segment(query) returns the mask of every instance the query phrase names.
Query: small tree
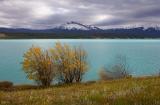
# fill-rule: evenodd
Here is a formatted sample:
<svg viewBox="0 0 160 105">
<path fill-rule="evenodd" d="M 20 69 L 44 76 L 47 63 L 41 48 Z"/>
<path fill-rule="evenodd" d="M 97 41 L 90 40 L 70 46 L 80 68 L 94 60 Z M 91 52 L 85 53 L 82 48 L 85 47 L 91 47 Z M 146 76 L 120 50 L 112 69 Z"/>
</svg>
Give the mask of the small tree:
<svg viewBox="0 0 160 105">
<path fill-rule="evenodd" d="M 80 47 L 72 47 L 66 44 L 62 44 L 58 42 L 53 49 L 50 50 L 52 54 L 53 59 L 54 59 L 56 64 L 58 68 L 58 80 L 63 83 L 65 83 L 80 82 L 82 80 L 82 76 L 83 76 L 87 69 L 87 65 L 86 58 L 87 56 L 85 50 L 84 50 Z"/>
<path fill-rule="evenodd" d="M 23 65 L 23 69 L 27 75 L 28 78 L 32 80 L 33 80 L 40 85 L 45 86 L 50 86 L 52 81 L 55 76 L 56 67 L 55 66 L 53 59 L 51 59 L 51 58 L 48 51 L 43 51 L 40 47 L 36 47 L 32 46 L 24 55 L 24 59 L 22 63 Z"/>
<path fill-rule="evenodd" d="M 84 49 L 80 48 L 82 47 L 78 47 L 76 48 L 75 46 L 74 50 L 75 52 L 74 51 L 74 56 L 75 56 L 73 60 L 74 62 L 73 66 L 74 64 L 73 70 L 74 68 L 73 72 L 74 70 L 74 77 L 76 78 L 74 78 L 76 82 L 80 82 L 82 80 L 82 76 L 83 76 L 87 69 L 88 64 L 87 63 L 87 54 Z"/>
<path fill-rule="evenodd" d="M 104 69 L 101 69 L 99 74 L 101 79 L 104 80 L 114 79 L 127 78 L 132 76 L 129 74 L 129 65 L 128 65 L 126 56 L 121 55 L 117 55 L 119 56 L 116 56 L 116 60 L 114 65 L 109 69 L 108 69 L 104 67 L 102 68 Z"/>
</svg>

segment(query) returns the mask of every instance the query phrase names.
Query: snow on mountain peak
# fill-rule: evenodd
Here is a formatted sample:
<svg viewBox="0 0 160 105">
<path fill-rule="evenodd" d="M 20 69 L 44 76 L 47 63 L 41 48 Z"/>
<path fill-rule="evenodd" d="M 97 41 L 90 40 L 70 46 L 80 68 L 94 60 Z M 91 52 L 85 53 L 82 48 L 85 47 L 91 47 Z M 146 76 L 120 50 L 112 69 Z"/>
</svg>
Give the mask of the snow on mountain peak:
<svg viewBox="0 0 160 105">
<path fill-rule="evenodd" d="M 134 26 L 122 27 L 125 29 L 131 29 L 136 28 L 140 28 L 144 31 L 145 31 L 152 28 L 153 29 L 154 29 L 158 31 L 160 30 L 160 25 L 137 25 L 139 26 Z"/>
<path fill-rule="evenodd" d="M 100 28 L 90 25 L 85 25 L 77 22 L 71 21 L 72 22 L 68 22 L 64 24 L 63 24 L 60 26 L 58 28 L 70 30 L 95 30 Z"/>
</svg>

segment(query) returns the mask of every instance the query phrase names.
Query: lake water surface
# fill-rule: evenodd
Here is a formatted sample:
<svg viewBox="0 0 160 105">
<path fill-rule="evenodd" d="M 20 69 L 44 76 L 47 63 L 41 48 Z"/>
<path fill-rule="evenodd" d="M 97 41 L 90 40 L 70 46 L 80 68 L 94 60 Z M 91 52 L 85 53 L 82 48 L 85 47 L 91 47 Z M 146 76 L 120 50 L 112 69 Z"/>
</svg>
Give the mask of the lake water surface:
<svg viewBox="0 0 160 105">
<path fill-rule="evenodd" d="M 87 51 L 88 55 L 89 68 L 88 72 L 84 75 L 84 80 L 94 80 L 98 79 L 98 73 L 100 68 L 104 66 L 108 66 L 112 64 L 113 64 L 114 60 L 117 55 L 125 55 L 127 58 L 127 62 L 129 66 L 130 73 L 135 76 L 152 75 L 154 75 L 159 72 L 160 68 L 160 40 L 145 40 L 115 39 L 43 39 L 41 40 L 37 39 L 34 39 L 30 40 L 0 40 L 0 81 L 6 80 L 14 82 L 16 84 L 21 84 L 32 83 L 32 81 L 27 80 L 22 68 L 21 61 L 22 63 L 24 52 L 28 50 L 32 45 L 36 45 L 42 47 L 46 49 L 54 46 L 55 42 L 59 41 L 63 43 L 67 43 L 71 45 L 77 46 L 79 45 L 85 49 Z"/>
</svg>

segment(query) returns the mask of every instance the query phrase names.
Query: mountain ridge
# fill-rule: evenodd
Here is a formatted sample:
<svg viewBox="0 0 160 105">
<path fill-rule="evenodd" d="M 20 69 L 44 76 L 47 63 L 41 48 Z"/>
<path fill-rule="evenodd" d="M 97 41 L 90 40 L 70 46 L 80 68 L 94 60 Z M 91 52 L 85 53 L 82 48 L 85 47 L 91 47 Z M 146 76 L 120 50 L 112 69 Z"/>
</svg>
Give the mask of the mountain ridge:
<svg viewBox="0 0 160 105">
<path fill-rule="evenodd" d="M 92 30 L 101 29 L 97 27 L 92 25 L 86 25 L 73 21 L 69 22 L 68 22 L 59 26 L 60 27 L 55 27 L 57 28 L 71 30 L 75 29 L 78 30 Z M 76 27 L 77 24 L 78 27 Z M 72 25 L 72 26 L 71 27 L 71 25 Z M 74 25 L 75 25 L 75 26 L 74 27 Z"/>
<path fill-rule="evenodd" d="M 36 38 L 160 38 L 160 28 L 158 27 L 141 27 L 123 28 L 118 28 L 102 29 L 98 27 L 90 25 L 85 25 L 77 22 L 71 21 L 72 22 L 68 22 L 59 26 L 48 29 L 35 29 L 17 28 L 5 28 L 1 27 L 0 29 L 0 33 L 4 33 L 7 37 L 8 38 L 12 38 L 14 35 L 15 37 L 13 38 L 23 38 L 25 35 L 25 37 Z"/>
</svg>

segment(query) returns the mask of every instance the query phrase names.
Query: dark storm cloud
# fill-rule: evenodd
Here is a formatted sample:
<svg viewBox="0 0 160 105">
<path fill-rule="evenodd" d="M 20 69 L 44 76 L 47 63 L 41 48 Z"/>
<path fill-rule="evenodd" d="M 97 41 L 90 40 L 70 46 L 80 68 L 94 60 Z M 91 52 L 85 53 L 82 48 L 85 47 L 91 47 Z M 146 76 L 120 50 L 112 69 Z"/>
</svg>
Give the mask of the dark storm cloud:
<svg viewBox="0 0 160 105">
<path fill-rule="evenodd" d="M 123 26 L 144 25 L 155 25 L 160 24 L 160 10 L 159 3 L 160 5 L 160 0 L 0 0 L 0 27 L 15 27 L 36 28 L 47 28 L 57 26 L 57 25 L 65 23 L 69 21 L 75 21 L 80 22 L 86 24 L 90 24 L 95 25 L 101 27 L 118 27 Z"/>
<path fill-rule="evenodd" d="M 142 10 L 138 12 L 133 15 L 135 18 L 142 18 L 155 17 L 160 17 L 160 7 L 156 7 L 155 9 L 154 7 L 149 9 L 143 10 Z"/>
</svg>

